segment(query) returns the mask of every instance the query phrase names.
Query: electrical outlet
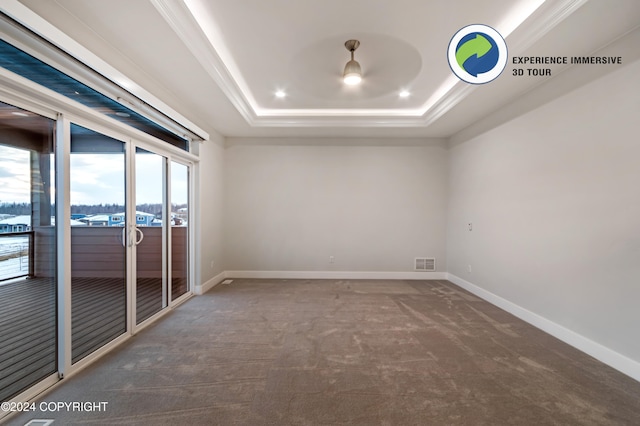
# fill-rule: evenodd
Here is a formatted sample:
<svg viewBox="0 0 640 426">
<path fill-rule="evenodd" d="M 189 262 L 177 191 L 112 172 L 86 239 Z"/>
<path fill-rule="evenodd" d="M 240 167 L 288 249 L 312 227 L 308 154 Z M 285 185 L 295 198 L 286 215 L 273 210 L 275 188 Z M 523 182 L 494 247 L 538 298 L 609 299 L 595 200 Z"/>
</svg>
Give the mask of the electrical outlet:
<svg viewBox="0 0 640 426">
<path fill-rule="evenodd" d="M 468 265 L 468 272 L 471 273 L 472 272 L 472 268 L 471 265 Z"/>
<path fill-rule="evenodd" d="M 468 230 L 471 231 L 472 231 L 473 228 L 472 223 L 468 223 Z"/>
<path fill-rule="evenodd" d="M 329 263 L 332 264 L 333 264 L 335 260 L 334 256 L 329 256 Z"/>
<path fill-rule="evenodd" d="M 210 263 L 210 266 L 213 270 L 214 266 L 214 262 L 213 259 Z"/>
</svg>

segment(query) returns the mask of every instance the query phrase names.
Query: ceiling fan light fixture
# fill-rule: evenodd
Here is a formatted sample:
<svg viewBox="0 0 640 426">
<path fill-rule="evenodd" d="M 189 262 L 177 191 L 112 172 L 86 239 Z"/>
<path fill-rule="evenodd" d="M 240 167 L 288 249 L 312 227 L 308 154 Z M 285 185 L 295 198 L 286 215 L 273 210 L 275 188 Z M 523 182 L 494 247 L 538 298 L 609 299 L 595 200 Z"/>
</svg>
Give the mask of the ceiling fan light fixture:
<svg viewBox="0 0 640 426">
<path fill-rule="evenodd" d="M 362 79 L 362 70 L 360 65 L 354 58 L 354 54 L 355 50 L 359 47 L 360 43 L 358 40 L 349 40 L 345 43 L 345 47 L 350 51 L 351 55 L 351 59 L 345 66 L 343 74 L 343 82 L 348 85 L 356 85 L 360 83 Z"/>
<path fill-rule="evenodd" d="M 355 85 L 360 83 L 362 79 L 362 73 L 360 64 L 356 60 L 351 60 L 346 64 L 343 75 L 343 80 L 345 84 L 350 85 Z"/>
</svg>

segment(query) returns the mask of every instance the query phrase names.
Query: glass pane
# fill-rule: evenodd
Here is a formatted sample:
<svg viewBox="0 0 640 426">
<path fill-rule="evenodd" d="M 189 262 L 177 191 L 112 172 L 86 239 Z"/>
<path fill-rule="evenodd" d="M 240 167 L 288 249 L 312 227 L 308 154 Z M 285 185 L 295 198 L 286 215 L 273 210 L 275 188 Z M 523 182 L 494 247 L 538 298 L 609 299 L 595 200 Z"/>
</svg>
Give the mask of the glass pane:
<svg viewBox="0 0 640 426">
<path fill-rule="evenodd" d="M 126 229 L 125 188 L 125 150 L 124 143 L 80 126 L 71 125 L 70 189 L 71 215 L 72 309 L 72 359 L 74 363 L 103 346 L 126 331 L 126 251 L 124 233 Z"/>
<path fill-rule="evenodd" d="M 54 121 L 0 102 L 0 401 L 6 401 L 41 380 L 57 371 L 56 346 L 56 292 L 55 267 L 56 261 L 54 208 L 52 202 L 54 159 L 53 151 Z"/>
<path fill-rule="evenodd" d="M 188 167 L 172 161 L 171 166 L 171 260 L 171 296 L 173 301 L 189 290 L 188 270 L 189 272 L 189 257 L 188 220 L 189 202 Z"/>
<path fill-rule="evenodd" d="M 166 158 L 137 147 L 135 160 L 136 176 L 136 317 L 137 325 L 167 306 L 165 253 L 166 242 L 165 205 Z"/>
<path fill-rule="evenodd" d="M 65 96 L 70 98 L 112 118 L 142 131 L 188 152 L 190 144 L 182 137 L 178 136 L 151 120 L 134 111 L 120 103 L 106 96 L 8 43 L 0 39 L 0 66 Z"/>
</svg>

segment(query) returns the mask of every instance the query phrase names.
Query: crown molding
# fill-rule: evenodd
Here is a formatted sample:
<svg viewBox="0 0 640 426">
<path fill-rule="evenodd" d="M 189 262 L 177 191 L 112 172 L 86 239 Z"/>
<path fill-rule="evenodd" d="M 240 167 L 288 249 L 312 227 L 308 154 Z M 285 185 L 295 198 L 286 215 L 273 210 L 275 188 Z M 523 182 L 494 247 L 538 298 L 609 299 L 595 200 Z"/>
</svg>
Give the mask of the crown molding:
<svg viewBox="0 0 640 426">
<path fill-rule="evenodd" d="M 531 46 L 582 6 L 590 0 L 570 0 L 552 1 L 546 0 L 540 9 L 531 14 L 529 19 L 522 22 L 518 27 L 518 31 L 513 36 L 509 38 L 509 49 L 512 51 L 524 51 Z"/>
<path fill-rule="evenodd" d="M 249 123 L 253 123 L 257 118 L 255 102 L 248 94 L 248 89 L 239 87 L 240 76 L 234 76 L 220 56 L 205 33 L 200 23 L 196 20 L 186 4 L 183 0 L 150 0 L 152 4 L 170 26 L 223 92 L 245 120 Z"/>
<path fill-rule="evenodd" d="M 94 76 L 84 75 L 93 81 L 83 81 L 105 95 L 117 100 L 119 91 L 130 94 L 146 103 L 152 108 L 205 141 L 209 138 L 209 134 L 151 93 L 139 85 L 78 42 L 67 35 L 17 0 L 3 0 L 0 6 L 0 11 L 52 44 L 76 60 L 98 73 Z M 41 55 L 57 63 L 56 58 L 59 54 L 52 50 L 41 50 Z M 153 111 L 139 111 L 143 115 L 155 121 L 162 118 Z M 171 124 L 166 124 L 171 128 Z"/>
<path fill-rule="evenodd" d="M 452 75 L 443 82 L 438 90 L 418 109 L 268 109 L 259 106 L 234 63 L 228 50 L 216 33 L 216 29 L 208 28 L 208 35 L 203 27 L 203 23 L 193 12 L 193 2 L 191 9 L 187 4 L 187 0 L 150 0 L 155 7 L 221 89 L 249 125 L 253 127 L 393 127 L 426 127 L 433 123 L 477 89 L 477 85 L 469 85 L 459 80 Z M 512 51 L 523 51 L 532 45 L 589 0 L 548 0 L 526 15 L 512 18 L 520 21 L 513 25 L 514 30 L 505 36 Z M 205 16 L 201 12 L 197 16 Z"/>
</svg>

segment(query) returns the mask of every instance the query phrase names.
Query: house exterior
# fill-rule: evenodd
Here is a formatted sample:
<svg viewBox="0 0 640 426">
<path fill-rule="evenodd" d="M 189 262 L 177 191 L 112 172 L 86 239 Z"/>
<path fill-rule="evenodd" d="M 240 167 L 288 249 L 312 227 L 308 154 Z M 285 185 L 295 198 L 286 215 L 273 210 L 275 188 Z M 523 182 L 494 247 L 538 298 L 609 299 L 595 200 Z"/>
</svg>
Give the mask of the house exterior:
<svg viewBox="0 0 640 426">
<path fill-rule="evenodd" d="M 110 219 L 110 215 L 106 214 L 98 214 L 100 215 L 96 215 L 88 216 L 80 220 L 81 222 L 85 222 L 88 226 L 109 226 Z"/>
<path fill-rule="evenodd" d="M 155 215 L 149 213 L 136 211 L 136 226 L 154 226 L 153 221 L 154 223 Z M 108 226 L 124 226 L 125 217 L 125 213 L 117 213 L 115 214 L 109 215 L 108 222 Z"/>
<path fill-rule="evenodd" d="M 4 233 L 25 232 L 31 231 L 31 217 L 27 215 L 22 215 L 18 216 L 12 217 L 0 220 L 0 233 Z"/>
</svg>

